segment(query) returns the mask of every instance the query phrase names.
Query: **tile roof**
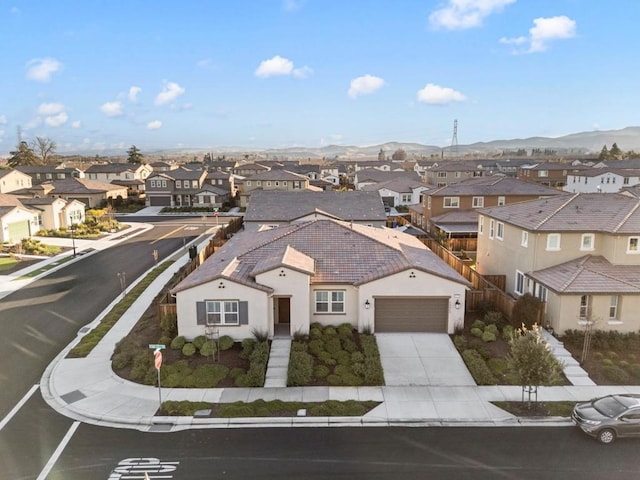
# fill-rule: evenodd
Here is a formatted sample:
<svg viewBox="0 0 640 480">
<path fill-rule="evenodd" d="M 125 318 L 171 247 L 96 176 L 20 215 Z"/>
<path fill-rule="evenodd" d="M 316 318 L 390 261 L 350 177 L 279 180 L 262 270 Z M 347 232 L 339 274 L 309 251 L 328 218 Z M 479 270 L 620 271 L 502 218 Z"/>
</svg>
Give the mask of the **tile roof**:
<svg viewBox="0 0 640 480">
<path fill-rule="evenodd" d="M 400 176 L 402 177 L 395 178 L 374 184 L 367 185 L 362 188 L 363 191 L 377 191 L 384 188 L 397 193 L 412 193 L 413 189 L 423 187 L 428 190 L 434 187 L 423 183 L 419 177 L 414 177 Z"/>
<path fill-rule="evenodd" d="M 377 192 L 351 191 L 329 191 L 313 192 L 309 191 L 289 192 L 255 190 L 251 192 L 250 202 L 244 217 L 246 222 L 287 222 L 300 218 L 318 211 L 325 212 L 339 219 L 347 221 L 385 221 L 386 217 L 381 197 Z"/>
<path fill-rule="evenodd" d="M 314 271 L 310 279 L 311 283 L 340 283 L 358 285 L 410 269 L 420 270 L 456 282 L 468 285 L 467 281 L 418 240 L 410 235 L 385 228 L 370 227 L 329 220 L 317 220 L 258 232 L 242 231 L 233 236 L 220 250 L 210 257 L 195 271 L 171 290 L 177 292 L 221 278 L 225 278 L 258 288 L 269 289 L 255 283 L 253 271 L 262 271 L 268 266 L 289 262 L 301 269 L 310 269 L 310 260 L 314 261 Z"/>
<path fill-rule="evenodd" d="M 564 195 L 543 199 L 533 200 L 495 207 L 480 209 L 481 214 L 494 218 L 530 231 L 544 231 L 551 232 L 574 231 L 601 232 L 627 234 L 640 234 L 640 199 L 631 196 L 617 193 L 580 193 L 582 194 Z"/>
<path fill-rule="evenodd" d="M 367 168 L 356 172 L 357 179 L 358 183 L 362 183 L 371 181 L 376 182 L 381 182 L 390 180 L 401 177 L 405 177 L 413 179 L 420 183 L 421 179 L 419 174 L 413 170 L 409 171 L 384 171 L 372 168 Z"/>
<path fill-rule="evenodd" d="M 491 195 L 507 195 L 511 196 L 526 195 L 548 196 L 567 195 L 562 191 L 532 182 L 521 181 L 515 178 L 496 175 L 471 178 L 432 190 L 428 194 L 431 196 L 447 196 L 482 195 L 486 196 Z"/>
<path fill-rule="evenodd" d="M 85 171 L 85 173 L 119 173 L 128 171 L 135 172 L 143 166 L 142 164 L 126 163 L 108 163 L 106 164 L 94 164 L 88 167 Z"/>
<path fill-rule="evenodd" d="M 252 180 L 250 181 L 259 180 L 280 180 L 303 181 L 308 181 L 309 179 L 307 176 L 299 174 L 282 169 L 276 169 L 274 170 L 268 170 L 251 175 L 246 177 L 246 180 Z"/>
<path fill-rule="evenodd" d="M 527 276 L 544 285 L 551 290 L 558 293 L 573 294 L 616 294 L 620 293 L 629 294 L 640 294 L 640 265 L 613 265 L 605 257 L 587 255 L 571 261 L 534 272 L 527 273 Z"/>
</svg>

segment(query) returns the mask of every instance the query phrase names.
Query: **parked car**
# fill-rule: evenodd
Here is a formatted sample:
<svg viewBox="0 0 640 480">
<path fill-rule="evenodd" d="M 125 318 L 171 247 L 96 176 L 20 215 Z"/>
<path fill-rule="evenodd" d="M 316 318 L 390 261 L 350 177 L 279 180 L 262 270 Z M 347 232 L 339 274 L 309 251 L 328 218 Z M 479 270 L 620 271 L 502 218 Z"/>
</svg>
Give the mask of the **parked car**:
<svg viewBox="0 0 640 480">
<path fill-rule="evenodd" d="M 595 398 L 590 401 L 576 404 L 573 410 L 572 421 L 586 433 L 604 444 L 611 444 L 617 437 L 640 437 L 640 394 L 619 394 Z"/>
</svg>

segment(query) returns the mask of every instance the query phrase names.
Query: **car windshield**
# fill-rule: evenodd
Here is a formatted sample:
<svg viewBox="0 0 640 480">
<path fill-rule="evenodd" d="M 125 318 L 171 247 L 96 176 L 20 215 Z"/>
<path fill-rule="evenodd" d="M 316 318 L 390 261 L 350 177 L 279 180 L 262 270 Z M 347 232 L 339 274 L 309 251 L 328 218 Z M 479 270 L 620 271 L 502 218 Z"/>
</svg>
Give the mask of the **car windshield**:
<svg viewBox="0 0 640 480">
<path fill-rule="evenodd" d="M 626 406 L 621 403 L 614 397 L 606 397 L 595 400 L 591 405 L 600 413 L 608 417 L 614 417 L 622 413 L 626 410 Z"/>
</svg>

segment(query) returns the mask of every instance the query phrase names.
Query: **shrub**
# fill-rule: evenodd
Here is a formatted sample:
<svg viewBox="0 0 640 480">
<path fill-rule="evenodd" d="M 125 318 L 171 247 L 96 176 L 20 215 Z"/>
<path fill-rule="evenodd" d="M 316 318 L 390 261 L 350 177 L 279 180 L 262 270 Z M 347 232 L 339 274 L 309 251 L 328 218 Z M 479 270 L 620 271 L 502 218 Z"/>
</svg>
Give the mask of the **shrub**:
<svg viewBox="0 0 640 480">
<path fill-rule="evenodd" d="M 478 385 L 488 385 L 495 384 L 496 380 L 493 374 L 480 354 L 475 350 L 465 350 L 462 354 L 463 359 L 475 381 Z"/>
<path fill-rule="evenodd" d="M 330 337 L 325 343 L 325 350 L 331 354 L 335 356 L 336 353 L 342 350 L 340 339 L 336 337 Z"/>
<path fill-rule="evenodd" d="M 485 331 L 482 335 L 481 337 L 483 342 L 492 342 L 496 341 L 496 334 L 490 331 Z"/>
<path fill-rule="evenodd" d="M 485 333 L 488 332 L 492 333 L 497 337 L 499 333 L 498 326 L 497 328 L 496 324 L 490 324 L 486 326 L 484 330 Z"/>
<path fill-rule="evenodd" d="M 318 365 L 314 367 L 313 372 L 313 377 L 318 378 L 324 378 L 329 375 L 330 371 L 330 370 L 327 366 L 323 365 Z"/>
<path fill-rule="evenodd" d="M 293 340 L 291 344 L 291 351 L 297 351 L 306 352 L 308 349 L 308 343 L 307 343 L 303 341 L 299 341 Z"/>
<path fill-rule="evenodd" d="M 244 359 L 249 359 L 251 354 L 255 348 L 256 342 L 255 340 L 250 338 L 245 338 L 247 339 L 243 339 L 241 343 L 242 347 L 241 354 L 240 352 L 240 357 Z"/>
<path fill-rule="evenodd" d="M 335 367 L 334 372 L 334 373 L 338 375 L 343 376 L 347 374 L 351 374 L 353 373 L 351 369 L 348 365 L 339 365 Z"/>
<path fill-rule="evenodd" d="M 478 319 L 474 321 L 471 326 L 471 330 L 476 329 L 484 330 L 482 329 L 484 329 L 486 325 L 485 322 L 479 319 Z"/>
<path fill-rule="evenodd" d="M 217 353 L 217 348 L 216 343 L 212 340 L 207 340 L 201 347 L 199 350 L 201 355 L 206 357 L 213 356 Z"/>
<path fill-rule="evenodd" d="M 320 361 L 326 365 L 331 366 L 336 364 L 337 362 L 336 361 L 331 354 L 325 351 L 321 351 L 317 356 L 319 361 Z"/>
<path fill-rule="evenodd" d="M 252 334 L 254 337 L 257 343 L 263 343 L 267 341 L 268 339 L 268 331 L 265 330 L 255 329 L 256 328 L 252 329 Z"/>
<path fill-rule="evenodd" d="M 293 335 L 293 340 L 297 342 L 303 342 L 307 341 L 309 337 L 308 334 L 303 333 L 300 331 L 295 331 Z"/>
<path fill-rule="evenodd" d="M 602 360 L 604 358 L 604 354 L 601 352 L 594 352 L 593 357 L 597 360 Z"/>
<path fill-rule="evenodd" d="M 207 343 L 207 338 L 203 335 L 199 335 L 194 338 L 192 342 L 196 349 L 200 350 L 204 344 L 206 341 Z"/>
<path fill-rule="evenodd" d="M 471 328 L 470 333 L 472 336 L 480 338 L 482 337 L 483 331 L 482 329 L 475 327 L 473 328 Z"/>
<path fill-rule="evenodd" d="M 234 344 L 234 342 L 233 338 L 227 335 L 224 335 L 220 337 L 218 341 L 220 350 L 224 351 L 228 350 L 232 348 Z"/>
<path fill-rule="evenodd" d="M 327 381 L 330 385 L 334 386 L 338 386 L 343 385 L 343 381 L 341 377 L 335 374 L 331 374 L 327 376 Z"/>
<path fill-rule="evenodd" d="M 608 351 L 606 355 L 607 357 L 611 359 L 615 359 L 618 358 L 618 354 L 614 351 Z"/>
<path fill-rule="evenodd" d="M 608 366 L 612 366 L 614 361 L 608 358 L 603 358 L 601 362 L 603 366 L 607 367 Z"/>
<path fill-rule="evenodd" d="M 513 326 L 509 325 L 505 325 L 502 330 L 502 336 L 503 340 L 508 341 L 513 337 L 515 330 Z"/>
<path fill-rule="evenodd" d="M 300 351 L 292 351 L 290 355 L 289 365 L 287 375 L 287 386 L 303 386 L 309 383 L 313 375 L 313 357 L 306 352 Z"/>
<path fill-rule="evenodd" d="M 346 351 L 350 353 L 357 352 L 358 348 L 355 342 L 350 337 L 348 338 L 343 338 L 342 341 L 342 348 Z"/>
<path fill-rule="evenodd" d="M 186 340 L 184 336 L 178 336 L 173 339 L 171 343 L 170 348 L 176 350 L 181 350 L 184 346 L 186 342 Z"/>
<path fill-rule="evenodd" d="M 454 344 L 457 350 L 459 351 L 463 351 L 467 346 L 467 342 L 466 338 L 462 335 L 456 335 L 454 338 Z"/>
<path fill-rule="evenodd" d="M 228 367 L 218 364 L 213 365 L 204 365 L 197 368 L 192 374 L 194 386 L 200 388 L 213 388 L 217 386 L 219 382 L 226 378 L 229 371 Z"/>
<path fill-rule="evenodd" d="M 490 311 L 485 314 L 484 318 L 484 322 L 488 325 L 495 325 L 499 327 L 503 326 L 504 322 L 504 317 L 500 311 Z"/>
<path fill-rule="evenodd" d="M 507 371 L 508 367 L 508 363 L 506 359 L 502 358 L 494 358 L 487 359 L 486 363 L 490 370 L 496 377 L 500 377 L 504 375 Z"/>
<path fill-rule="evenodd" d="M 485 360 L 487 360 L 493 356 L 489 350 L 488 350 L 484 344 L 480 343 L 473 345 L 473 350 L 474 350 Z"/>
<path fill-rule="evenodd" d="M 150 351 L 142 351 L 133 358 L 133 363 L 131 373 L 131 377 L 133 380 L 142 381 L 146 376 L 149 369 L 153 368 L 153 363 L 152 356 Z"/>
<path fill-rule="evenodd" d="M 308 351 L 312 354 L 316 356 L 318 356 L 325 350 L 325 346 L 323 341 L 319 338 L 311 340 L 310 340 L 308 344 Z"/>
<path fill-rule="evenodd" d="M 347 338 L 351 339 L 353 336 L 353 328 L 351 324 L 349 323 L 344 323 L 340 325 L 339 325 L 337 329 L 338 336 L 342 338 Z"/>
<path fill-rule="evenodd" d="M 177 327 L 177 315 L 173 314 L 167 314 L 162 316 L 160 320 L 160 324 L 164 335 L 172 338 L 176 336 L 178 332 Z"/>
<path fill-rule="evenodd" d="M 640 364 L 638 364 L 637 363 L 629 366 L 629 370 L 632 376 L 633 375 L 636 379 L 640 379 Z"/>
<path fill-rule="evenodd" d="M 115 353 L 112 357 L 112 369 L 119 370 L 128 367 L 131 363 L 134 357 L 130 353 L 126 352 L 121 352 L 119 353 Z"/>
<path fill-rule="evenodd" d="M 235 367 L 231 369 L 228 374 L 228 377 L 234 380 L 240 376 L 241 375 L 246 373 L 243 369 L 238 367 Z"/>
<path fill-rule="evenodd" d="M 309 338 L 313 340 L 314 339 L 318 339 L 322 337 L 322 330 L 319 328 L 311 328 L 309 334 Z"/>
<path fill-rule="evenodd" d="M 630 375 L 623 369 L 619 367 L 614 365 L 606 366 L 602 367 L 602 372 L 606 378 L 614 384 L 621 384 L 623 385 L 629 383 L 630 379 Z"/>
<path fill-rule="evenodd" d="M 359 351 L 357 351 L 352 353 L 351 354 L 351 362 L 355 363 L 362 362 L 363 362 L 365 358 L 363 353 Z"/>
<path fill-rule="evenodd" d="M 160 414 L 168 416 L 193 416 L 196 411 L 201 410 L 210 409 L 212 404 L 204 402 L 180 401 L 166 401 L 162 403 Z"/>
<path fill-rule="evenodd" d="M 343 385 L 352 386 L 359 386 L 363 385 L 363 379 L 353 373 L 348 373 L 346 374 L 341 376 L 343 384 Z"/>
<path fill-rule="evenodd" d="M 183 346 L 182 350 L 182 354 L 186 356 L 191 356 L 195 354 L 196 352 L 196 348 L 194 344 L 192 343 L 187 343 Z"/>
<path fill-rule="evenodd" d="M 337 336 L 337 332 L 334 326 L 328 325 L 330 326 L 325 326 L 322 331 L 323 336 L 326 337 L 333 337 Z"/>
<path fill-rule="evenodd" d="M 338 365 L 350 365 L 351 361 L 351 357 L 350 353 L 344 350 L 340 350 L 333 355 L 333 357 L 336 361 Z"/>
<path fill-rule="evenodd" d="M 166 336 L 162 336 L 159 340 L 158 343 L 164 345 L 166 347 L 170 346 L 172 340 L 171 338 Z"/>
</svg>

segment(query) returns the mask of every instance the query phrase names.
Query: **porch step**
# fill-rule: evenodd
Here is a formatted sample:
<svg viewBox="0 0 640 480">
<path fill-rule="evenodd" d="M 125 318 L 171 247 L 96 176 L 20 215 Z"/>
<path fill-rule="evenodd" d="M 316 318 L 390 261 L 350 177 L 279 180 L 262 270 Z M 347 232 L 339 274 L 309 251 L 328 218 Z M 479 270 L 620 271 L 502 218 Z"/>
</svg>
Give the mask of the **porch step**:
<svg viewBox="0 0 640 480">
<path fill-rule="evenodd" d="M 265 379 L 264 388 L 278 388 L 287 386 L 287 378 L 289 358 L 291 347 L 291 337 L 275 337 L 272 341 Z"/>
</svg>

